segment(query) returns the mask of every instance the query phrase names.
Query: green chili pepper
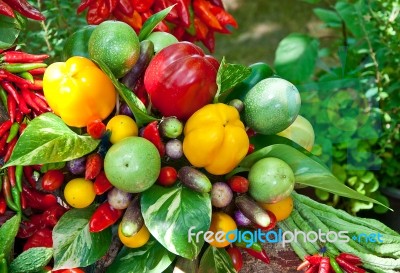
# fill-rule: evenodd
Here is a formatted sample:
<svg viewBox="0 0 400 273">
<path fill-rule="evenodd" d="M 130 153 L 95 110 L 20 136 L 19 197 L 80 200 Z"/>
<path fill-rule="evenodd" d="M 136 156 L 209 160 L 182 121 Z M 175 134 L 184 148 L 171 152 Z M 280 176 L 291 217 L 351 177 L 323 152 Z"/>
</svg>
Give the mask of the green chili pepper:
<svg viewBox="0 0 400 273">
<path fill-rule="evenodd" d="M 11 191 L 11 187 L 9 179 L 7 175 L 4 175 L 2 181 L 3 182 L 2 187 L 3 193 L 6 200 L 6 203 L 8 207 L 9 208 L 17 212 L 18 212 L 18 207 L 15 203 L 12 196 Z"/>
<path fill-rule="evenodd" d="M 343 273 L 342 269 L 341 268 L 334 258 L 332 257 L 330 257 L 330 264 L 332 268 L 335 273 Z"/>
<path fill-rule="evenodd" d="M 222 101 L 228 102 L 234 99 L 238 99 L 243 101 L 245 96 L 249 91 L 251 89 L 259 82 L 264 79 L 265 79 L 274 75 L 273 71 L 269 65 L 265 63 L 259 62 L 260 63 L 255 63 L 249 66 L 251 69 L 251 74 L 244 80 L 240 83 L 235 86 L 232 90 Z"/>
<path fill-rule="evenodd" d="M 16 168 L 15 172 L 16 180 L 16 186 L 21 194 L 22 191 L 22 182 L 23 170 L 23 166 L 21 165 L 17 165 Z"/>
<path fill-rule="evenodd" d="M 14 122 L 11 127 L 9 131 L 9 135 L 6 141 L 6 143 L 9 143 L 10 142 L 17 136 L 19 128 L 19 124 L 16 122 Z"/>
<path fill-rule="evenodd" d="M 34 79 L 32 74 L 27 71 L 25 71 L 20 73 L 19 72 L 19 76 L 20 76 L 25 79 L 31 82 L 32 83 L 34 83 Z"/>
<path fill-rule="evenodd" d="M 252 239 L 249 234 L 244 234 L 244 238 L 245 240 L 239 242 L 239 241 L 234 242 L 235 245 L 241 248 L 247 249 L 249 248 L 257 252 L 261 252 L 263 250 L 262 245 L 258 242 Z M 251 245 L 252 246 L 248 246 L 248 243 L 245 241 L 253 241 Z M 243 231 L 241 231 L 242 233 L 243 236 Z"/>
<path fill-rule="evenodd" d="M 40 68 L 47 67 L 47 64 L 45 63 L 5 63 L 1 65 L 0 64 L 0 68 L 3 69 L 4 69 L 12 73 L 19 73 L 27 71 L 34 69 Z"/>
<path fill-rule="evenodd" d="M 8 113 L 7 100 L 7 94 L 5 90 L 0 86 L 0 96 L 2 104 L 3 104 L 7 111 Z"/>
<path fill-rule="evenodd" d="M 21 193 L 16 186 L 11 189 L 11 193 L 14 201 L 17 207 L 17 212 L 21 212 Z"/>
<path fill-rule="evenodd" d="M 4 257 L 0 259 L 0 273 L 8 273 L 8 268 L 6 259 Z"/>
</svg>

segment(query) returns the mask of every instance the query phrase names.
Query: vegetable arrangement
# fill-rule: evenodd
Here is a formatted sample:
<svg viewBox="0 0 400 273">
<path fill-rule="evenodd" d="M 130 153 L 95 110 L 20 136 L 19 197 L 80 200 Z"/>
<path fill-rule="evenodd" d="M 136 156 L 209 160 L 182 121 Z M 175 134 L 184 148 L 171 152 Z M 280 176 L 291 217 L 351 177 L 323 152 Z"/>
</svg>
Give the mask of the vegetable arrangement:
<svg viewBox="0 0 400 273">
<path fill-rule="evenodd" d="M 0 76 L 2 83 L 14 82 L 16 92 L 7 91 L 12 99 L 31 86 L 35 86 L 33 94 L 46 103 L 46 113 L 36 113 L 34 108 L 24 113 L 27 124 L 2 164 L 2 192 L 9 210 L 3 205 L 3 213 L 8 220 L 0 228 L 0 266 L 13 272 L 75 272 L 96 270 L 110 272 L 172 272 L 174 267 L 186 266 L 190 272 L 237 272 L 243 267 L 241 250 L 269 265 L 270 260 L 260 242 L 250 239 L 255 230 L 270 231 L 277 225 L 284 230 L 321 228 L 346 229 L 351 233 L 358 231 L 354 223 L 362 224 L 365 229 L 380 232 L 389 239 L 375 249 L 368 245 L 326 243 L 326 256 L 311 256 L 321 248 L 315 243 L 291 245 L 297 254 L 308 262 L 300 266 L 312 272 L 328 272 L 329 268 L 363 272 L 354 255 L 360 258 L 363 267 L 378 272 L 382 269 L 393 270 L 398 268 L 397 234 L 381 224 L 347 215 L 294 193 L 294 186 L 310 186 L 342 196 L 378 203 L 341 184 L 321 162 L 308 152 L 315 135 L 296 134 L 300 101 L 296 87 L 289 82 L 276 76 L 266 64 L 255 64 L 249 67 L 217 60 L 190 42 L 173 42 L 154 44 L 149 38 L 156 26 L 172 11 L 171 7 L 154 14 L 145 22 L 138 35 L 123 22 L 106 21 L 95 27 L 89 39 L 86 56 L 68 56 L 66 62 L 52 63 L 46 70 L 26 65 L 28 71 L 43 70 L 43 83 L 40 87 L 5 70 Z M 113 37 L 113 53 L 104 48 L 105 37 Z M 22 250 L 12 251 L 14 244 L 23 244 Z M 37 61 L 37 57 L 25 55 L 25 59 Z M 388 257 L 376 257 L 381 251 Z M 85 1 L 89 6 L 99 2 Z"/>
<path fill-rule="evenodd" d="M 171 6 L 175 6 L 168 14 L 165 19 L 156 26 L 156 30 L 171 33 L 179 40 L 184 40 L 192 42 L 200 41 L 212 52 L 215 46 L 215 32 L 229 34 L 233 28 L 239 27 L 236 21 L 225 9 L 221 0 L 156 0 L 134 1 L 115 0 L 111 1 L 99 0 L 82 0 L 76 12 L 80 13 L 87 9 L 87 23 L 96 25 L 107 20 L 114 19 L 128 23 L 137 33 L 141 30 L 144 22 L 155 13 L 165 9 Z"/>
</svg>

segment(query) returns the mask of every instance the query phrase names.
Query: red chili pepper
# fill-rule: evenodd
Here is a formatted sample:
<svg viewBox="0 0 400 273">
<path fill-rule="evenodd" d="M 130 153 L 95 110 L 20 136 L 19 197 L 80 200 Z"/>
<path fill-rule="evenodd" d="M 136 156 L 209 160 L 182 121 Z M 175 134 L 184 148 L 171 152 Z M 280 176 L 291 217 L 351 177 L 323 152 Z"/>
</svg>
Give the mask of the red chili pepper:
<svg viewBox="0 0 400 273">
<path fill-rule="evenodd" d="M 200 41 L 207 47 L 207 49 L 211 52 L 213 52 L 215 48 L 215 36 L 214 31 L 213 31 L 210 29 L 207 34 L 206 38 Z"/>
<path fill-rule="evenodd" d="M 7 175 L 5 175 L 3 176 L 2 187 L 2 191 L 6 201 L 7 206 L 11 209 L 15 211 L 18 211 L 19 209 L 15 202 L 14 202 L 11 191 L 11 185 L 9 179 Z"/>
<path fill-rule="evenodd" d="M 25 197 L 21 194 L 20 196 L 21 202 L 21 206 L 24 211 L 27 207 L 26 201 Z"/>
<path fill-rule="evenodd" d="M 7 51 L 3 53 L 2 52 L 0 59 L 0 61 L 11 63 L 34 63 L 41 62 L 48 58 L 50 56 L 46 54 L 40 54 L 36 55 L 23 52 L 19 51 Z"/>
<path fill-rule="evenodd" d="M 104 7 L 102 5 L 103 1 L 95 0 L 97 1 L 92 2 L 89 7 L 86 18 L 88 23 L 91 24 L 97 25 L 104 21 L 105 19 L 101 14 L 103 13 L 98 11 Z"/>
<path fill-rule="evenodd" d="M 45 18 L 42 13 L 41 13 L 34 7 L 25 0 L 2 0 L 5 2 L 12 8 L 24 16 L 31 19 L 36 20 L 45 20 Z"/>
<path fill-rule="evenodd" d="M 306 260 L 300 264 L 297 268 L 296 270 L 299 271 L 303 271 L 301 270 L 306 269 L 310 267 L 310 262 Z"/>
<path fill-rule="evenodd" d="M 254 152 L 255 148 L 254 144 L 249 144 L 249 146 L 247 154 L 248 155 Z"/>
<path fill-rule="evenodd" d="M 205 0 L 194 0 L 193 2 L 193 6 L 194 12 L 206 25 L 214 30 L 219 31 L 223 31 L 223 28 L 220 23 L 216 17 L 213 13 L 211 9 L 213 6 L 211 3 Z"/>
<path fill-rule="evenodd" d="M 106 201 L 97 208 L 93 214 L 89 222 L 89 231 L 92 232 L 99 232 L 109 227 L 118 221 L 118 220 L 122 215 L 124 210 L 115 209 Z"/>
<path fill-rule="evenodd" d="M 119 20 L 124 22 L 128 24 L 136 31 L 140 30 L 140 29 L 142 26 L 142 19 L 138 12 L 134 10 L 130 16 L 125 15 L 123 12 L 118 9 L 116 9 L 113 11 L 113 15 Z"/>
<path fill-rule="evenodd" d="M 224 6 L 222 0 L 207 0 L 210 2 L 214 5 L 219 7 L 224 8 Z"/>
<path fill-rule="evenodd" d="M 137 83 L 134 88 L 133 91 L 136 95 L 142 102 L 146 107 L 147 107 L 149 103 L 149 99 L 148 94 L 144 85 L 144 74 L 138 79 Z"/>
<path fill-rule="evenodd" d="M 34 233 L 27 241 L 24 245 L 23 250 L 24 251 L 25 251 L 30 248 L 37 247 L 46 247 L 50 248 L 53 247 L 52 234 L 52 230 L 48 229 L 49 228 L 44 228 Z"/>
<path fill-rule="evenodd" d="M 4 214 L 7 208 L 7 206 L 5 198 L 1 192 L 0 195 L 0 216 Z"/>
<path fill-rule="evenodd" d="M 258 252 L 254 250 L 249 248 L 245 248 L 245 251 L 250 255 L 254 257 L 259 260 L 263 261 L 264 263 L 269 264 L 270 262 L 270 260 L 264 249 L 261 250 L 263 251 Z"/>
<path fill-rule="evenodd" d="M 141 13 L 148 11 L 154 3 L 156 1 L 152 0 L 132 0 L 133 5 L 135 10 Z"/>
<path fill-rule="evenodd" d="M 120 11 L 121 12 L 127 16 L 131 16 L 133 13 L 134 9 L 131 0 L 119 0 L 117 4 L 116 10 Z M 115 10 L 114 11 L 115 13 Z"/>
<path fill-rule="evenodd" d="M 15 100 L 18 105 L 19 103 L 19 99 L 18 92 L 15 88 L 10 82 L 6 81 L 0 81 L 0 85 L 1 85 L 3 89 L 9 93 L 9 97 L 11 95 Z M 2 70 L 0 68 L 0 74 Z"/>
<path fill-rule="evenodd" d="M 362 264 L 361 258 L 353 254 L 347 253 L 341 253 L 337 256 L 340 258 L 352 264 L 357 266 Z"/>
<path fill-rule="evenodd" d="M 94 153 L 87 156 L 86 161 L 85 179 L 90 180 L 91 180 L 97 177 L 101 171 L 101 170 L 103 167 L 103 158 L 98 153 Z"/>
<path fill-rule="evenodd" d="M 13 138 L 13 140 L 11 140 L 8 144 L 6 149 L 6 153 L 3 159 L 4 159 L 4 162 L 7 162 L 11 156 L 13 150 L 17 142 L 17 138 Z"/>
<path fill-rule="evenodd" d="M 106 127 L 104 123 L 100 119 L 96 119 L 96 120 L 89 122 L 89 124 L 87 126 L 87 131 L 90 136 L 95 139 L 99 139 L 103 136 L 106 131 Z"/>
<path fill-rule="evenodd" d="M 119 0 L 106 0 L 105 2 L 110 13 L 116 8 L 118 1 Z"/>
<path fill-rule="evenodd" d="M 22 97 L 28 106 L 29 105 L 33 110 L 38 111 L 40 111 L 39 107 L 37 105 L 32 99 L 33 95 L 30 94 L 33 93 L 29 90 L 25 88 L 23 88 L 21 89 Z"/>
<path fill-rule="evenodd" d="M 144 129 L 142 133 L 142 137 L 144 137 L 155 145 L 159 152 L 161 157 L 163 157 L 165 154 L 165 145 L 162 140 L 158 129 L 158 122 L 156 121 L 152 121 L 154 122 L 149 123 Z"/>
<path fill-rule="evenodd" d="M 29 83 L 29 85 L 27 87 L 32 90 L 41 91 L 43 88 L 43 81 L 41 80 L 35 79 L 33 83 Z"/>
<path fill-rule="evenodd" d="M 331 268 L 330 261 L 329 257 L 323 257 L 320 264 L 318 273 L 329 273 L 331 272 Z"/>
<path fill-rule="evenodd" d="M 43 75 L 46 70 L 46 68 L 38 68 L 30 70 L 29 69 L 29 73 L 34 76 L 41 75 Z"/>
<path fill-rule="evenodd" d="M 243 265 L 243 260 L 242 255 L 238 247 L 232 246 L 227 249 L 227 251 L 230 256 L 232 260 L 232 262 L 236 271 L 238 272 L 242 269 Z"/>
<path fill-rule="evenodd" d="M 36 189 L 25 186 L 23 186 L 23 191 L 22 193 L 26 199 L 27 205 L 29 207 L 40 210 L 44 211 L 50 207 L 57 205 L 57 199 L 55 195 L 48 193 L 43 192 Z"/>
<path fill-rule="evenodd" d="M 350 263 L 342 258 L 339 257 L 339 256 L 335 258 L 340 267 L 346 271 L 346 272 L 351 273 L 363 273 L 367 272 L 365 270 L 358 267 Z"/>
<path fill-rule="evenodd" d="M 38 93 L 30 92 L 31 97 L 35 104 L 39 107 L 42 112 L 47 112 L 51 111 L 51 110 L 45 101 L 44 97 L 43 97 Z"/>
<path fill-rule="evenodd" d="M 311 265 L 318 265 L 320 264 L 322 260 L 322 256 L 316 254 L 312 256 L 305 256 L 305 260 L 309 261 Z"/>
<path fill-rule="evenodd" d="M 19 135 L 21 135 L 25 129 L 26 129 L 27 125 L 26 123 L 22 123 L 19 127 Z"/>
<path fill-rule="evenodd" d="M 94 2 L 97 0 L 82 0 L 77 9 L 77 14 L 81 13 L 82 12 Z"/>
<path fill-rule="evenodd" d="M 16 186 L 16 182 L 15 171 L 16 167 L 14 166 L 9 166 L 7 169 L 7 173 L 10 181 L 11 187 L 15 187 Z"/>
<path fill-rule="evenodd" d="M 64 181 L 64 175 L 62 171 L 60 170 L 48 170 L 43 176 L 41 180 L 42 189 L 46 191 L 50 191 L 51 192 L 56 190 L 59 189 Z"/>
<path fill-rule="evenodd" d="M 208 27 L 207 26 L 200 18 L 196 17 L 194 19 L 194 24 L 196 32 L 196 36 L 199 40 L 203 40 L 206 39 L 208 31 Z"/>
<path fill-rule="evenodd" d="M 7 99 L 7 106 L 10 119 L 11 122 L 13 122 L 15 121 L 16 111 L 17 104 L 13 96 L 8 96 Z"/>
<path fill-rule="evenodd" d="M 96 178 L 94 182 L 94 187 L 96 195 L 101 195 L 103 194 L 112 188 L 113 186 L 109 181 L 106 176 L 104 171 L 102 171 Z"/>
<path fill-rule="evenodd" d="M 184 27 L 179 25 L 177 25 L 173 30 L 172 34 L 179 40 L 181 41 L 186 31 Z M 196 31 L 197 33 L 197 30 Z"/>
<path fill-rule="evenodd" d="M 16 112 L 16 115 L 15 120 L 17 123 L 21 123 L 23 119 L 24 116 L 22 112 L 18 109 Z"/>
<path fill-rule="evenodd" d="M 4 136 L 2 135 L 5 134 L 11 127 L 13 123 L 11 120 L 8 120 L 4 122 L 0 125 L 0 136 Z"/>
<path fill-rule="evenodd" d="M 158 12 L 176 4 L 169 0 L 156 0 L 152 8 L 154 12 Z M 166 19 L 169 21 L 179 21 L 179 15 L 175 5 L 175 7 L 167 14 Z"/>
<path fill-rule="evenodd" d="M 6 143 L 9 133 L 10 132 L 6 132 L 5 134 L 1 136 L 0 141 L 0 157 L 4 156 L 6 152 Z"/>
<path fill-rule="evenodd" d="M 44 224 L 48 227 L 54 227 L 58 222 L 61 217 L 66 211 L 66 209 L 58 204 L 56 205 L 51 207 L 45 211 L 42 215 L 42 220 Z"/>
<path fill-rule="evenodd" d="M 36 186 L 36 182 L 33 177 L 33 168 L 30 166 L 24 166 L 23 169 L 24 176 L 25 178 L 31 186 L 31 187 L 35 188 Z"/>
<path fill-rule="evenodd" d="M 190 25 L 190 7 L 191 1 L 189 0 L 175 0 L 175 1 L 177 4 L 178 13 L 181 21 L 181 25 L 182 25 L 185 27 L 189 27 Z"/>
<path fill-rule="evenodd" d="M 230 26 L 236 28 L 239 26 L 233 16 L 224 10 L 223 8 L 215 6 L 211 6 L 210 9 L 220 24 L 223 28 L 222 33 L 229 33 L 231 32 L 228 27 Z"/>
<path fill-rule="evenodd" d="M 12 8 L 7 4 L 4 1 L 0 0 L 0 14 L 10 17 L 15 18 L 15 15 Z"/>
<path fill-rule="evenodd" d="M 319 265 L 312 265 L 312 266 L 308 268 L 305 272 L 306 273 L 318 273 Z"/>
</svg>

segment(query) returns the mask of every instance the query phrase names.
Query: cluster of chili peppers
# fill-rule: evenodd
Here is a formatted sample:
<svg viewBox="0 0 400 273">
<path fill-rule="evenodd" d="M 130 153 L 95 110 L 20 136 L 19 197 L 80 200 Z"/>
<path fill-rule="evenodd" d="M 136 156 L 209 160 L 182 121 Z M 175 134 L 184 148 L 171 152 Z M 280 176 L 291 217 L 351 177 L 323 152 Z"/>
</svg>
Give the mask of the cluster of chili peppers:
<svg viewBox="0 0 400 273">
<path fill-rule="evenodd" d="M 3 15 L 10 17 L 15 18 L 15 11 L 28 18 L 35 20 L 45 20 L 45 16 L 28 2 L 27 0 L 0 0 L 0 14 Z"/>
<path fill-rule="evenodd" d="M 87 17 L 88 24 L 99 24 L 104 21 L 110 19 L 114 19 L 125 22 L 131 26 L 137 32 L 139 32 L 143 24 L 150 16 L 170 6 L 175 5 L 171 12 L 166 16 L 165 20 L 158 24 L 156 30 L 172 33 L 178 40 L 184 40 L 192 42 L 201 41 L 212 53 L 215 47 L 215 32 L 224 33 L 230 33 L 232 28 L 237 28 L 238 25 L 234 17 L 225 10 L 221 0 L 124 0 L 82 0 L 77 10 L 78 14 L 88 8 Z"/>
<path fill-rule="evenodd" d="M 341 253 L 335 257 L 325 257 L 318 254 L 305 256 L 305 261 L 298 266 L 297 271 L 305 270 L 305 273 L 328 273 L 332 272 L 337 273 L 342 273 L 343 271 L 347 273 L 365 273 L 366 271 L 362 268 L 359 267 L 362 266 L 362 262 L 360 258 L 354 254 L 346 253 Z"/>
</svg>

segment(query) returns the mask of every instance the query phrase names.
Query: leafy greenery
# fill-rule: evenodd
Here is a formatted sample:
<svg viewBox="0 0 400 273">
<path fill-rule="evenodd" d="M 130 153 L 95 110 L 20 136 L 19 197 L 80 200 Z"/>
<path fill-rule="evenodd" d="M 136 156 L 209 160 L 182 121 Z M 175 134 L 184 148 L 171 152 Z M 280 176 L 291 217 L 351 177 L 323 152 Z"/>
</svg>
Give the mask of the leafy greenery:
<svg viewBox="0 0 400 273">
<path fill-rule="evenodd" d="M 399 138 L 400 101 L 399 82 L 395 80 L 400 76 L 400 54 L 398 47 L 400 32 L 399 2 L 394 0 L 359 1 L 337 0 L 336 3 L 326 2 L 328 9 L 316 8 L 312 11 L 324 23 L 324 27 L 330 29 L 330 37 L 317 38 L 306 35 L 291 34 L 281 42 L 276 52 L 275 65 L 278 73 L 297 84 L 302 96 L 302 104 L 301 114 L 311 121 L 316 133 L 316 145 L 313 152 L 329 165 L 340 181 L 362 194 L 379 200 L 387 204 L 388 200 L 379 192 L 379 184 L 385 186 L 399 186 L 394 178 L 400 174 L 400 163 L 394 159 L 400 155 Z M 373 209 L 379 212 L 385 211 L 371 203 L 342 198 L 317 189 L 316 194 L 321 200 L 354 213 L 362 209 Z M 286 54 L 291 47 L 289 41 L 303 45 L 302 52 Z M 313 4 L 321 1 L 306 1 Z M 292 56 L 288 64 L 288 56 Z"/>
</svg>

